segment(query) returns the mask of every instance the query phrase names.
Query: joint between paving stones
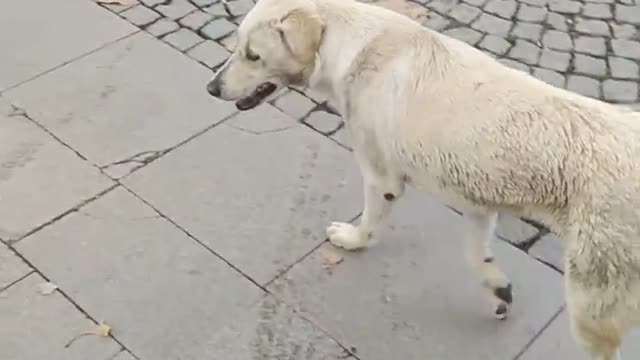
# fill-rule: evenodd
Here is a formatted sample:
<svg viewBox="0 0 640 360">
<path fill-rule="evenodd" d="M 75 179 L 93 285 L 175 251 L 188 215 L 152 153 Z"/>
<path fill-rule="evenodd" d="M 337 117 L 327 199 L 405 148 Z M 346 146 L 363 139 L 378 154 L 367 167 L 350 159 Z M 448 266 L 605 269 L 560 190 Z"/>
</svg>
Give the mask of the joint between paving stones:
<svg viewBox="0 0 640 360">
<path fill-rule="evenodd" d="M 565 306 L 561 306 L 560 309 L 555 312 L 552 316 L 538 332 L 527 342 L 523 348 L 512 360 L 519 360 L 527 351 L 547 329 L 560 315 L 565 309 Z"/>
<path fill-rule="evenodd" d="M 104 190 L 91 197 L 82 201 L 78 204 L 62 213 L 55 216 L 46 222 L 41 224 L 37 226 L 18 238 L 14 240 L 7 240 L 6 242 L 10 247 L 30 236 L 50 226 L 69 215 L 77 212 L 87 205 L 95 201 L 120 186 L 120 183 L 115 183 Z"/>
<path fill-rule="evenodd" d="M 11 252 L 29 266 L 33 270 L 27 275 L 26 275 L 21 279 L 24 279 L 34 274 L 37 274 L 41 277 L 47 282 L 51 282 L 51 278 L 47 276 L 41 271 L 32 263 L 16 249 L 12 245 L 8 245 Z M 78 311 L 84 315 L 88 319 L 96 325 L 100 324 L 96 319 L 77 303 L 62 289 L 59 287 L 54 290 L 59 293 Z M 136 360 L 142 360 L 138 357 L 120 341 L 117 337 L 111 333 L 107 335 L 123 349 L 130 353 Z"/>
</svg>

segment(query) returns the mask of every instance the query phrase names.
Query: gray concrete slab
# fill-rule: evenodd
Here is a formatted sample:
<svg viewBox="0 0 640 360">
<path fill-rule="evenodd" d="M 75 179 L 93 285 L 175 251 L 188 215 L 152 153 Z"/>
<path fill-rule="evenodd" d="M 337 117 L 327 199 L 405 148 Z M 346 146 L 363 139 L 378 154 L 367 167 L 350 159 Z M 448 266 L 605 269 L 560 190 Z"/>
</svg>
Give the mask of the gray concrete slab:
<svg viewBox="0 0 640 360">
<path fill-rule="evenodd" d="M 333 220 L 350 220 L 362 209 L 360 175 L 351 153 L 292 119 L 270 105 L 265 104 L 251 112 L 244 112 L 172 152 L 124 180 L 126 184 L 160 210 L 262 285 L 288 267 L 325 239 L 325 227 Z"/>
<path fill-rule="evenodd" d="M 207 94 L 205 87 L 212 74 L 209 70 L 144 33 L 139 33 L 94 53 L 71 64 L 7 92 L 6 96 L 16 104 L 27 109 L 29 114 L 75 149 L 100 166 L 104 166 L 127 159 L 145 151 L 160 151 L 172 147 L 209 126 L 218 122 L 235 111 L 233 104 L 218 101 Z"/>
<path fill-rule="evenodd" d="M 328 271 L 322 264 L 327 260 L 321 249 L 294 267 L 269 287 L 276 295 L 309 316 L 345 346 L 354 346 L 362 359 L 373 360 L 403 359 L 408 360 L 439 359 L 510 360 L 521 350 L 561 307 L 563 298 L 562 281 L 559 275 L 502 241 L 496 241 L 494 246 L 497 260 L 511 277 L 514 288 L 514 308 L 506 321 L 495 320 L 480 285 L 466 265 L 463 254 L 461 217 L 426 197 L 411 191 L 399 203 L 392 216 L 391 228 L 382 234 L 378 245 L 364 252 L 352 253 L 339 252 L 345 259 Z"/>
<path fill-rule="evenodd" d="M 42 295 L 38 290 L 38 285 L 46 281 L 37 274 L 32 274 L 0 293 L 0 318 L 2 322 L 0 329 L 0 359 L 7 360 L 38 360 L 42 359 L 87 360 L 109 360 L 120 351 L 120 346 L 109 337 L 89 336 L 84 336 L 74 341 L 69 347 L 65 347 L 72 339 L 93 329 L 95 324 L 56 291 L 49 295 Z"/>
<path fill-rule="evenodd" d="M 569 320 L 566 311 L 563 311 L 518 360 L 562 359 L 579 360 L 592 360 L 577 344 L 572 337 L 570 330 Z M 636 359 L 640 358 L 640 330 L 634 330 L 626 338 L 621 349 L 622 359 Z"/>
<path fill-rule="evenodd" d="M 220 359 L 225 357 L 216 357 L 217 341 L 224 337 L 226 327 L 232 326 L 247 308 L 255 306 L 263 296 L 263 292 L 257 287 L 166 220 L 158 217 L 156 212 L 124 189 L 118 188 L 80 210 L 18 243 L 17 249 L 90 314 L 105 321 L 113 328 L 113 334 L 141 359 L 181 359 L 185 360 Z M 38 356 L 26 359 L 45 359 Z M 83 360 L 95 358 L 85 356 Z"/>
<path fill-rule="evenodd" d="M 137 30 L 134 26 L 103 10 L 91 1 L 83 0 L 5 0 L 0 2 L 0 43 L 2 47 L 0 54 L 0 91 L 24 81 L 133 32 Z"/>
<path fill-rule="evenodd" d="M 0 290 L 1 290 L 28 274 L 33 270 L 9 249 L 6 245 L 0 243 Z"/>
<path fill-rule="evenodd" d="M 24 116 L 17 115 L 9 116 L 0 114 L 0 238 L 8 241 L 15 240 L 37 227 L 46 223 L 77 205 L 111 186 L 112 182 L 96 168 L 82 159 Z"/>
</svg>

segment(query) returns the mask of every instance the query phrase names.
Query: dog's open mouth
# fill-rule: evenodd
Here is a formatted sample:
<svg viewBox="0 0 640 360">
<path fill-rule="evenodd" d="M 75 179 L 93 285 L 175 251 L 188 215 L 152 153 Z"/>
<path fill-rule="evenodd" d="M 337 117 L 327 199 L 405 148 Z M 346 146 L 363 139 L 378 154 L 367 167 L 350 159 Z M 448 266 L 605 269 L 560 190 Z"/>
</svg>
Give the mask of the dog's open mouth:
<svg viewBox="0 0 640 360">
<path fill-rule="evenodd" d="M 273 93 L 274 93 L 277 88 L 275 84 L 268 82 L 260 84 L 249 96 L 236 101 L 236 107 L 242 111 L 251 109 L 257 106 L 266 98 Z"/>
</svg>

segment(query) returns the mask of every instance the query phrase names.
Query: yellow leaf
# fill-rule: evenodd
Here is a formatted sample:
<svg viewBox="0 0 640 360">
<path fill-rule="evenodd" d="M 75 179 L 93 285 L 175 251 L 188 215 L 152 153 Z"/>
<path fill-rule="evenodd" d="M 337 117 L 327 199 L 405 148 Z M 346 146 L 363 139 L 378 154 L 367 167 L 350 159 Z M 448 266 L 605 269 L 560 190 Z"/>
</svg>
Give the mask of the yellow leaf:
<svg viewBox="0 0 640 360">
<path fill-rule="evenodd" d="M 111 335 L 112 328 L 103 321 L 101 321 L 97 326 L 95 330 L 95 334 L 99 336 L 107 337 Z"/>
<path fill-rule="evenodd" d="M 109 337 L 111 334 L 112 328 L 103 321 L 100 321 L 94 328 L 92 331 L 85 332 L 76 336 L 69 341 L 64 347 L 67 348 L 71 346 L 76 340 L 85 336 L 89 336 L 93 335 L 94 336 Z"/>
</svg>

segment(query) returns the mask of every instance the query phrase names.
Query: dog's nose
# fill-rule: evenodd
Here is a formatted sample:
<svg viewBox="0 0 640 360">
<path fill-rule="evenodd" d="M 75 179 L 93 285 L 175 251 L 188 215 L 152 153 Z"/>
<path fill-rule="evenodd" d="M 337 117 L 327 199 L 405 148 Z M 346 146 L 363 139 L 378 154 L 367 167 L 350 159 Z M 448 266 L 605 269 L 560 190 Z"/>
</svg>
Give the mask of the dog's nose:
<svg viewBox="0 0 640 360">
<path fill-rule="evenodd" d="M 219 97 L 221 94 L 220 82 L 216 78 L 212 80 L 207 84 L 207 90 L 209 94 L 215 97 Z"/>
</svg>

